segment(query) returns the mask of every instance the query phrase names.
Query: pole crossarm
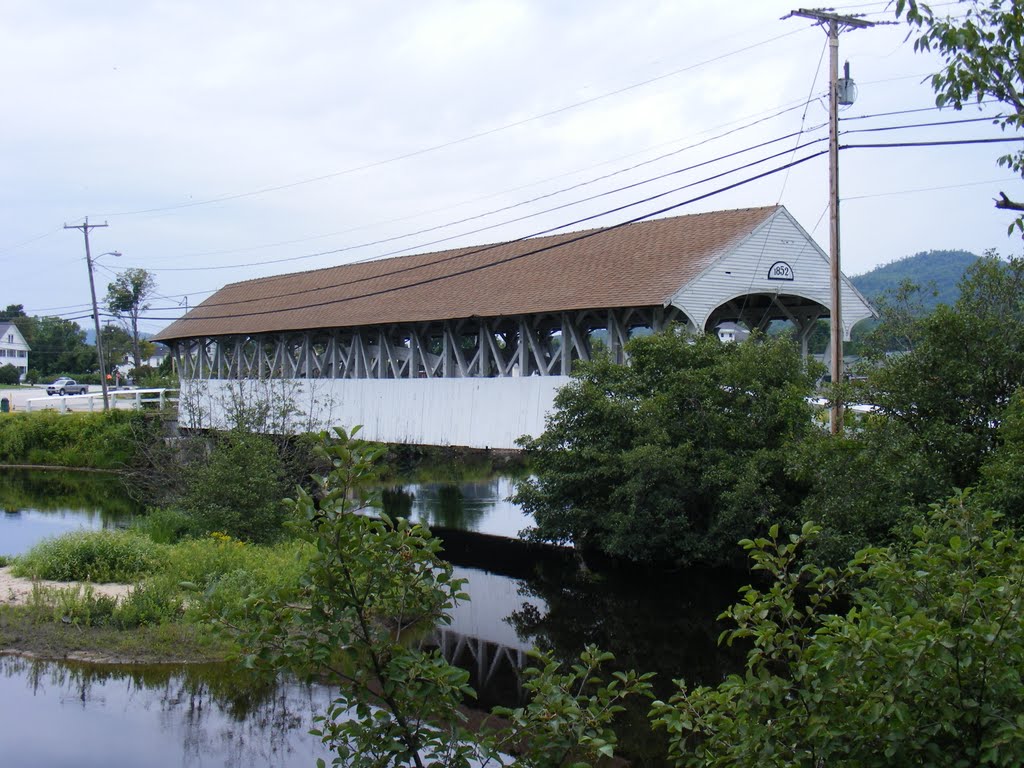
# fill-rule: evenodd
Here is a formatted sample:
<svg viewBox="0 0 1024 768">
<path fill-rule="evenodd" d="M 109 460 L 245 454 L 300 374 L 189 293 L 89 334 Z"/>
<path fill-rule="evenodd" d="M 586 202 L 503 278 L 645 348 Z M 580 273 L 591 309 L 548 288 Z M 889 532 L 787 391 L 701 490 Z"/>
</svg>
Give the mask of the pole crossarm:
<svg viewBox="0 0 1024 768">
<path fill-rule="evenodd" d="M 840 28 L 840 32 L 847 29 L 866 28 L 875 26 L 880 23 L 867 20 L 858 15 L 844 15 L 835 13 L 827 9 L 798 9 L 791 12 L 781 19 L 784 20 L 794 17 L 808 18 L 823 23 L 836 23 Z"/>
</svg>

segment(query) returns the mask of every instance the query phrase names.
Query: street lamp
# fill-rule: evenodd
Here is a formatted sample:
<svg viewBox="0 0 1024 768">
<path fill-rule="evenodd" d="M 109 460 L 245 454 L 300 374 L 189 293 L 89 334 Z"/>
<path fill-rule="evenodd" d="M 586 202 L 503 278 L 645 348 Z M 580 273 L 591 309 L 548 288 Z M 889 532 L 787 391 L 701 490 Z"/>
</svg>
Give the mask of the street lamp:
<svg viewBox="0 0 1024 768">
<path fill-rule="evenodd" d="M 93 265 L 96 259 L 109 255 L 120 257 L 121 253 L 117 251 L 106 252 L 94 258 L 90 255 L 88 239 L 86 237 L 86 257 L 90 284 L 96 340 L 96 345 L 99 364 L 101 384 L 105 412 L 109 410 L 109 399 L 105 365 L 103 353 L 100 325 L 93 273 Z"/>
</svg>

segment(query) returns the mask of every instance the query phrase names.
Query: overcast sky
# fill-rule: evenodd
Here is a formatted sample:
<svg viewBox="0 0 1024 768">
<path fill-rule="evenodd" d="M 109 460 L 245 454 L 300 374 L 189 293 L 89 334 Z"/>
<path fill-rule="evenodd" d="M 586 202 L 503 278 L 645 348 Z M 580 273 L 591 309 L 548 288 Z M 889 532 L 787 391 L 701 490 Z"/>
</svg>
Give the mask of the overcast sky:
<svg viewBox="0 0 1024 768">
<path fill-rule="evenodd" d="M 796 151 L 797 136 L 688 171 L 682 169 L 801 131 L 803 143 L 826 137 L 826 34 L 803 18 L 780 19 L 798 5 L 770 0 L 731 3 L 690 0 L 527 0 L 364 2 L 349 0 L 69 1 L 5 0 L 0 13 L 0 57 L 5 118 L 0 123 L 0 306 L 21 302 L 30 313 L 86 317 L 89 293 L 82 235 L 63 224 L 109 223 L 91 234 L 93 253 L 123 252 L 98 258 L 97 289 L 101 298 L 115 271 L 141 266 L 155 273 L 159 292 L 143 328 L 155 332 L 224 283 L 382 256 L 501 241 L 556 227 L 732 170 L 731 174 L 568 228 L 578 229 L 615 223 L 702 195 L 825 148 L 824 141 Z M 1000 190 L 1015 194 L 1020 182 L 994 162 L 1011 144 L 933 148 L 851 149 L 841 153 L 843 271 L 850 275 L 922 250 L 952 248 L 1019 253 L 1019 240 L 1006 237 L 1008 216 L 991 205 Z M 934 106 L 927 78 L 937 61 L 913 52 L 903 27 L 881 26 L 842 34 L 839 49 L 860 89 L 857 103 L 843 112 L 843 131 L 994 115 L 996 108 L 870 116 Z M 675 210 L 675 214 L 783 203 L 827 250 L 827 161 L 822 157 Z M 982 122 L 847 135 L 843 143 L 900 142 L 1000 136 L 998 128 Z M 852 2 L 839 10 L 882 22 L 893 19 L 884 2 Z M 788 154 L 745 170 L 738 166 L 786 150 Z M 674 171 L 682 172 L 619 192 L 611 190 Z"/>
</svg>

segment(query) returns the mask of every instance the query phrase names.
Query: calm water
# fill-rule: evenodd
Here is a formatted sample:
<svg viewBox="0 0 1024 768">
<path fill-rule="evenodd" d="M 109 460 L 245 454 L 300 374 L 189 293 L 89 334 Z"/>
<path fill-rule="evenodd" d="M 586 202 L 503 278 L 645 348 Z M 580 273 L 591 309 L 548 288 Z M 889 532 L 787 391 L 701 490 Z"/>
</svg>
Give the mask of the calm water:
<svg viewBox="0 0 1024 768">
<path fill-rule="evenodd" d="M 521 530 L 532 525 L 532 518 L 507 499 L 515 490 L 515 479 L 509 476 L 497 476 L 485 480 L 461 482 L 413 483 L 389 487 L 383 491 L 384 510 L 393 516 L 400 516 L 426 524 L 431 528 L 463 530 L 516 539 Z"/>
<path fill-rule="evenodd" d="M 452 627 L 437 631 L 429 642 L 440 647 L 449 660 L 469 670 L 482 708 L 521 703 L 520 675 L 529 649 L 538 646 L 569 660 L 588 642 L 614 652 L 618 667 L 658 672 L 660 693 L 667 693 L 671 679 L 683 677 L 692 682 L 713 682 L 740 663 L 739 650 L 719 648 L 715 640 L 722 628 L 713 620 L 733 599 L 747 576 L 711 570 L 669 574 L 614 567 L 597 575 L 580 569 L 571 551 L 528 544 L 511 539 L 530 521 L 506 499 L 513 490 L 514 478 L 499 476 L 467 482 L 419 480 L 387 489 L 384 501 L 388 513 L 425 521 L 443 540 L 445 553 L 467 585 L 471 600 L 455 608 Z M 243 765 L 252 767 L 314 764 L 318 743 L 306 734 L 312 712 L 321 710 L 331 694 L 325 687 L 283 683 L 272 689 L 258 689 L 224 668 L 125 668 L 90 665 L 34 664 L 7 658 L 0 667 L 0 764 L 15 766 Z M 0 506 L 7 511 L 0 520 L 0 554 L 18 554 L 40 538 L 75 528 L 126 525 L 138 511 L 107 477 L 69 473 L 0 472 Z M 637 743 L 631 749 L 643 763 L 644 743 Z"/>
<path fill-rule="evenodd" d="M 11 768 L 168 768 L 313 766 L 317 757 L 326 757 L 317 740 L 307 735 L 314 714 L 325 707 L 331 694 L 326 687 L 281 683 L 271 686 L 250 683 L 217 667 L 127 667 L 39 662 L 0 656 L 0 761 Z"/>
<path fill-rule="evenodd" d="M 0 470 L 0 509 L 4 510 L 0 523 L 0 555 L 16 555 L 29 549 L 42 539 L 61 535 L 74 530 L 108 528 L 128 525 L 134 515 L 140 512 L 139 506 L 128 498 L 116 477 L 95 473 Z"/>
</svg>

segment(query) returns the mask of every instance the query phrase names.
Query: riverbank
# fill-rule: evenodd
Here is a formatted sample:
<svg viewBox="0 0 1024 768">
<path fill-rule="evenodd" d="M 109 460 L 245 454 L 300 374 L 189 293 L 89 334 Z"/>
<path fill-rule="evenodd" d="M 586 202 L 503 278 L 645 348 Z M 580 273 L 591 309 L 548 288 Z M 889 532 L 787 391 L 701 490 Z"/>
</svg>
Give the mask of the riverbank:
<svg viewBox="0 0 1024 768">
<path fill-rule="evenodd" d="M 68 660 L 112 664 L 175 664 L 223 661 L 230 656 L 234 647 L 230 640 L 218 637 L 210 627 L 186 623 L 173 623 L 135 627 L 129 630 L 106 627 L 84 626 L 78 623 L 53 620 L 52 607 L 36 604 L 32 596 L 42 590 L 83 590 L 87 585 L 81 582 L 63 582 L 27 579 L 14 576 L 10 567 L 0 568 L 0 655 L 14 655 L 43 660 Z M 93 594 L 123 600 L 134 588 L 127 584 L 89 584 Z"/>
<path fill-rule="evenodd" d="M 36 580 L 14 576 L 10 566 L 0 568 L 0 604 L 7 605 L 27 605 L 31 598 L 34 588 L 49 589 L 58 589 L 81 588 L 85 585 L 81 582 L 66 582 L 42 580 Z M 91 584 L 92 592 L 98 596 L 108 596 L 120 600 L 127 596 L 133 588 L 129 584 Z"/>
<path fill-rule="evenodd" d="M 194 664 L 226 661 L 234 653 L 234 644 L 218 636 L 209 629 L 190 624 L 174 623 L 121 630 L 108 627 L 90 627 L 43 620 L 29 606 L 0 605 L 0 655 L 12 655 L 48 661 L 76 661 L 109 664 Z"/>
</svg>

